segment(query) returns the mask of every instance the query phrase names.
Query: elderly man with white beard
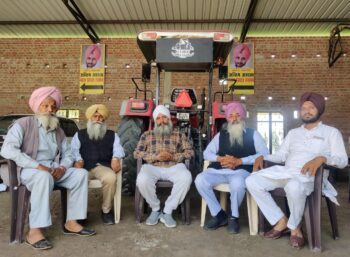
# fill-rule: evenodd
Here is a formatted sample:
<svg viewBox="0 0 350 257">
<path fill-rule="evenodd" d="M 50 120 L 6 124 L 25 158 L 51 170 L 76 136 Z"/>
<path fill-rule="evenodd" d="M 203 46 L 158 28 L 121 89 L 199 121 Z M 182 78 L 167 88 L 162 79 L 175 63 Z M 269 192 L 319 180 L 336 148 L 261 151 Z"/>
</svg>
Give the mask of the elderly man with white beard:
<svg viewBox="0 0 350 257">
<path fill-rule="evenodd" d="M 245 179 L 249 176 L 252 171 L 255 159 L 259 156 L 268 154 L 268 150 L 265 142 L 261 135 L 253 129 L 245 127 L 246 111 L 243 105 L 238 102 L 232 102 L 226 105 L 225 111 L 225 115 L 227 122 L 220 131 L 209 144 L 204 152 L 204 159 L 211 162 L 207 169 L 205 170 L 196 177 L 195 184 L 198 191 L 208 205 L 212 217 L 204 226 L 204 230 L 214 230 L 221 226 L 228 225 L 227 229 L 229 233 L 234 234 L 239 233 L 239 207 L 244 197 L 246 188 L 245 185 Z M 215 186 L 223 183 L 228 183 L 230 189 L 231 211 L 230 215 L 226 214 L 224 210 L 222 210 L 213 190 Z"/>
<path fill-rule="evenodd" d="M 52 248 L 51 242 L 45 238 L 41 229 L 52 225 L 49 198 L 52 191 L 55 185 L 69 189 L 67 208 L 67 219 L 63 230 L 64 234 L 71 234 L 83 236 L 87 236 L 94 235 L 96 231 L 83 228 L 76 220 L 85 219 L 87 211 L 87 172 L 83 169 L 72 168 L 73 160 L 66 138 L 63 131 L 59 126 L 59 121 L 55 115 L 62 102 L 61 92 L 55 87 L 42 87 L 35 90 L 32 94 L 29 100 L 29 105 L 35 114 L 35 116 L 25 117 L 17 120 L 8 132 L 1 150 L 1 155 L 6 158 L 15 161 L 17 165 L 21 169 L 20 180 L 28 189 L 31 193 L 30 200 L 31 207 L 29 217 L 29 224 L 30 228 L 26 238 L 26 243 L 36 249 L 42 250 Z"/>
<path fill-rule="evenodd" d="M 183 161 L 191 158 L 194 154 L 192 147 L 186 135 L 178 131 L 173 129 L 169 110 L 163 105 L 158 105 L 153 112 L 153 118 L 155 122 L 155 130 L 147 131 L 142 135 L 134 153 L 134 158 L 142 158 L 146 163 L 142 167 L 137 177 L 136 184 L 140 192 L 152 209 L 150 216 L 146 220 L 146 225 L 156 225 L 159 219 L 167 227 L 176 227 L 176 222 L 172 216 L 172 211 L 177 208 L 179 204 L 183 201 L 189 189 L 192 181 L 191 173 L 187 169 Z M 160 208 L 160 202 L 156 194 L 156 182 L 159 180 L 170 180 L 173 184 L 171 194 L 167 199 L 163 211 Z"/>
<path fill-rule="evenodd" d="M 84 168 L 88 170 L 90 179 L 97 179 L 101 181 L 103 198 L 101 217 L 105 225 L 114 225 L 114 218 L 112 210 L 111 212 L 113 199 L 116 189 L 117 173 L 121 170 L 120 161 L 125 155 L 118 136 L 114 131 L 108 130 L 105 121 L 108 117 L 109 112 L 106 106 L 102 104 L 96 104 L 89 107 L 86 111 L 86 116 L 88 120 L 86 129 L 83 129 L 76 133 L 73 138 L 71 143 L 72 151 L 75 161 L 74 166 L 78 168 Z"/>
</svg>

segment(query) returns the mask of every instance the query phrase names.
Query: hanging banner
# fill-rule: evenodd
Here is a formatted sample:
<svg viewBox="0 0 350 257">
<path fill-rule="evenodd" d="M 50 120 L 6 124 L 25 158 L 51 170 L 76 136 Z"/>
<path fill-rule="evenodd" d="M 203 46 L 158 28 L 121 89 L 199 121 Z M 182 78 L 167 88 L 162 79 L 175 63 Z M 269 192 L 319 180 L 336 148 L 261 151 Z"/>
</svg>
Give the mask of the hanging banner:
<svg viewBox="0 0 350 257">
<path fill-rule="evenodd" d="M 230 53 L 228 63 L 228 87 L 233 86 L 235 79 L 236 82 L 233 88 L 234 89 L 233 94 L 243 94 L 247 95 L 250 94 L 254 94 L 254 47 L 253 43 L 235 43 Z"/>
<path fill-rule="evenodd" d="M 81 66 L 80 69 L 80 73 L 79 94 L 103 94 L 104 92 L 105 63 L 105 45 L 97 44 L 92 45 L 81 45 L 80 62 Z"/>
</svg>

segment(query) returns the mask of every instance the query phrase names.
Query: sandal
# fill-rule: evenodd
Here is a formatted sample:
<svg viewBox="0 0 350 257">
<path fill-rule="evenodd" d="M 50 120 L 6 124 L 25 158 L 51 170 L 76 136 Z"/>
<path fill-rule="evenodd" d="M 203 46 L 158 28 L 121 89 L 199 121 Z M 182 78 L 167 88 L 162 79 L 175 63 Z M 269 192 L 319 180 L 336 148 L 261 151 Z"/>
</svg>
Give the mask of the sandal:
<svg viewBox="0 0 350 257">
<path fill-rule="evenodd" d="M 287 228 L 283 229 L 282 231 L 276 230 L 273 228 L 269 231 L 264 233 L 264 237 L 270 239 L 276 239 L 280 238 L 283 234 L 289 231 L 289 229 Z"/>
<path fill-rule="evenodd" d="M 42 250 L 51 249 L 52 247 L 52 246 L 51 242 L 44 238 L 45 239 L 42 239 L 34 243 L 31 243 L 26 239 L 25 243 L 30 246 L 34 249 L 38 250 Z"/>
<path fill-rule="evenodd" d="M 293 248 L 297 249 L 301 249 L 305 244 L 305 241 L 303 237 L 299 237 L 295 235 L 291 235 L 290 238 L 290 244 Z"/>
</svg>

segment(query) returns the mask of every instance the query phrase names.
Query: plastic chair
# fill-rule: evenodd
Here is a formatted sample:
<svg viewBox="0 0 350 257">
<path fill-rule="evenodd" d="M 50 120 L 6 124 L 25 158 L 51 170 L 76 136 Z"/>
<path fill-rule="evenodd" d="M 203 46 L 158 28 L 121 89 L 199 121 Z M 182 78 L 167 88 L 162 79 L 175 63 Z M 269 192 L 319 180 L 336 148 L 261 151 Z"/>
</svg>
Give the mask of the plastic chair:
<svg viewBox="0 0 350 257">
<path fill-rule="evenodd" d="M 28 217 L 29 212 L 30 198 L 30 191 L 23 185 L 18 183 L 18 179 L 17 166 L 15 162 L 11 160 L 7 160 L 9 174 L 9 178 L 10 186 L 9 184 L 11 199 L 11 220 L 10 239 L 10 243 L 22 243 L 23 239 L 24 226 Z M 54 190 L 61 190 L 62 224 L 62 229 L 66 221 L 67 205 L 67 192 L 66 188 L 60 187 L 55 187 Z"/>
<path fill-rule="evenodd" d="M 251 196 L 247 190 L 246 195 L 247 202 L 248 220 L 250 232 L 250 235 L 257 235 L 258 233 L 258 209 L 257 205 L 255 201 Z M 229 185 L 225 183 L 223 184 L 219 184 L 214 187 L 214 191 L 215 190 L 219 191 L 220 195 L 220 204 L 223 210 L 226 211 L 227 209 L 227 196 L 230 192 Z M 201 219 L 200 226 L 203 227 L 205 222 L 206 214 L 207 204 L 203 198 L 202 197 L 201 212 Z M 209 161 L 204 161 L 203 170 L 207 169 L 209 165 Z"/>
<path fill-rule="evenodd" d="M 314 186 L 314 191 L 308 196 L 306 200 L 306 204 L 304 212 L 304 217 L 307 234 L 308 241 L 310 250 L 315 251 L 322 251 L 321 238 L 321 208 L 322 188 L 323 174 L 324 170 L 328 170 L 330 167 L 326 165 L 322 165 L 318 170 L 315 177 Z M 332 230 L 333 239 L 335 240 L 339 238 L 335 203 L 332 202 L 329 198 L 325 197 L 328 209 Z M 278 188 L 269 192 L 272 196 L 281 197 L 286 197 L 286 194 L 283 188 Z M 263 215 L 259 209 L 259 231 L 264 233 L 265 223 L 265 219 Z M 276 165 L 284 165 L 267 161 L 264 161 L 264 168 L 270 167 Z"/>
<path fill-rule="evenodd" d="M 136 223 L 140 223 L 141 221 L 144 210 L 144 199 L 136 186 L 135 195 L 135 217 Z M 190 225 L 190 201 L 189 192 L 188 192 L 184 200 L 180 205 L 182 217 L 182 224 Z M 158 188 L 172 188 L 173 184 L 172 182 L 165 180 L 158 180 L 156 184 L 157 189 Z M 143 161 L 142 159 L 137 159 L 137 175 L 140 172 Z M 186 160 L 185 163 L 187 169 L 189 169 L 189 160 Z"/>
<path fill-rule="evenodd" d="M 117 173 L 116 190 L 114 197 L 114 215 L 115 223 L 119 223 L 120 219 L 121 207 L 121 203 L 122 185 L 122 169 Z M 96 179 L 90 179 L 89 182 L 88 187 L 91 188 L 102 188 L 102 184 L 100 180 Z M 122 159 L 120 164 L 122 168 L 123 166 Z"/>
</svg>

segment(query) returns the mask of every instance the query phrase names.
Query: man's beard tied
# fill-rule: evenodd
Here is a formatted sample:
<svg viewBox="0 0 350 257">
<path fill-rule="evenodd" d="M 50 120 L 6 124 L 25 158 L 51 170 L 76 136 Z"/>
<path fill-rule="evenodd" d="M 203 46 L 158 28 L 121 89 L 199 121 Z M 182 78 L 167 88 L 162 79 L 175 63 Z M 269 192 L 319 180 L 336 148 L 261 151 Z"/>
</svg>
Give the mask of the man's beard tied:
<svg viewBox="0 0 350 257">
<path fill-rule="evenodd" d="M 227 125 L 227 132 L 229 133 L 229 137 L 231 146 L 237 145 L 242 146 L 243 146 L 243 134 L 245 126 L 245 122 L 243 121 L 238 122 L 240 123 L 233 123 L 235 124 L 229 123 Z"/>
<path fill-rule="evenodd" d="M 34 115 L 36 116 L 36 117 L 39 121 L 42 126 L 47 130 L 53 130 L 57 129 L 57 128 L 59 124 L 59 120 L 55 114 L 53 113 L 42 113 Z"/>
<path fill-rule="evenodd" d="M 99 140 L 103 139 L 106 133 L 107 129 L 107 125 L 104 123 L 92 122 L 90 119 L 87 124 L 87 133 L 89 137 L 90 140 Z"/>
<path fill-rule="evenodd" d="M 155 124 L 154 132 L 156 135 L 157 136 L 169 136 L 172 132 L 173 126 L 171 122 L 167 123 L 169 124 L 163 124 L 159 125 Z"/>
</svg>

